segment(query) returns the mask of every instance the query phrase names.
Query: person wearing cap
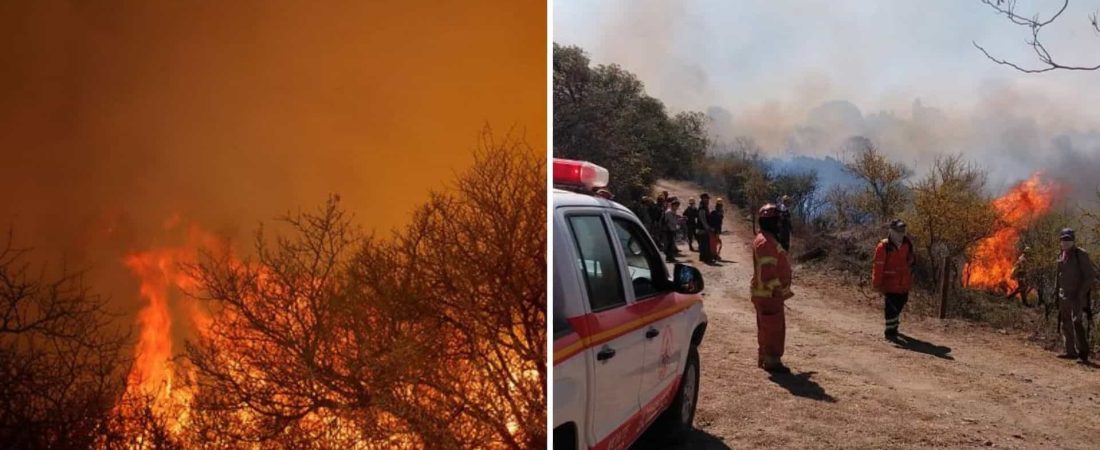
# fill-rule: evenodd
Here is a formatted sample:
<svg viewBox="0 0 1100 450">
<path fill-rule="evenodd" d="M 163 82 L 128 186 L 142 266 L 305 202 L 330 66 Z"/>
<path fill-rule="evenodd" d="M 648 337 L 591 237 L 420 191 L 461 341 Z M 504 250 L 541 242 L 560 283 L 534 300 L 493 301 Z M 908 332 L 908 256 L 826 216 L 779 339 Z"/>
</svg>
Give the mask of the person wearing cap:
<svg viewBox="0 0 1100 450">
<path fill-rule="evenodd" d="M 724 217 L 723 206 L 723 199 L 717 198 L 713 209 L 709 214 L 707 220 L 711 231 L 708 237 L 710 242 L 710 253 L 716 261 L 720 259 L 721 240 L 720 236 Z"/>
<path fill-rule="evenodd" d="M 686 231 L 688 246 L 690 251 L 696 251 L 693 243 L 697 240 L 695 236 L 696 230 L 698 227 L 698 209 L 696 206 L 696 202 L 694 197 L 690 197 L 688 200 L 688 205 L 684 212 Z"/>
<path fill-rule="evenodd" d="M 906 225 L 901 219 L 893 219 L 889 226 L 888 237 L 880 241 L 875 250 L 872 273 L 872 285 L 874 289 L 884 295 L 885 338 L 889 340 L 897 340 L 899 333 L 900 315 L 907 301 L 912 282 L 911 275 L 911 268 L 915 263 L 915 254 L 913 244 L 906 235 Z"/>
<path fill-rule="evenodd" d="M 790 369 L 781 362 L 785 345 L 785 325 L 784 302 L 793 296 L 790 288 L 792 281 L 792 271 L 785 252 L 781 251 L 775 236 L 779 226 L 779 211 L 775 205 L 769 203 L 760 208 L 758 215 L 759 230 L 753 242 L 752 251 L 754 270 L 750 285 L 752 301 L 756 312 L 758 341 L 758 366 L 772 373 L 790 373 Z"/>
<path fill-rule="evenodd" d="M 679 230 L 679 220 L 678 211 L 680 203 L 676 197 L 672 197 L 668 202 L 669 206 L 664 213 L 661 226 L 663 237 L 665 256 L 666 262 L 675 263 L 679 252 L 676 243 L 676 235 Z"/>
<path fill-rule="evenodd" d="M 780 214 L 780 227 L 777 236 L 777 240 L 785 251 L 789 251 L 792 229 L 791 214 L 789 209 L 790 195 L 784 195 L 781 200 L 778 206 Z"/>
<path fill-rule="evenodd" d="M 1079 359 L 1083 363 L 1088 363 L 1089 343 L 1085 325 L 1087 320 L 1091 287 L 1096 279 L 1096 270 L 1087 252 L 1076 245 L 1074 229 L 1066 228 L 1060 232 L 1061 251 L 1057 264 L 1057 276 L 1056 286 L 1058 295 L 1059 319 L 1062 334 L 1065 341 L 1065 353 L 1057 357 L 1064 359 Z"/>
<path fill-rule="evenodd" d="M 698 229 L 696 231 L 699 244 L 699 257 L 701 262 L 710 264 L 715 260 L 711 253 L 710 236 L 711 230 L 709 224 L 709 218 L 710 210 L 709 201 L 710 197 L 708 193 L 704 193 L 700 195 L 700 202 L 697 214 Z"/>
</svg>

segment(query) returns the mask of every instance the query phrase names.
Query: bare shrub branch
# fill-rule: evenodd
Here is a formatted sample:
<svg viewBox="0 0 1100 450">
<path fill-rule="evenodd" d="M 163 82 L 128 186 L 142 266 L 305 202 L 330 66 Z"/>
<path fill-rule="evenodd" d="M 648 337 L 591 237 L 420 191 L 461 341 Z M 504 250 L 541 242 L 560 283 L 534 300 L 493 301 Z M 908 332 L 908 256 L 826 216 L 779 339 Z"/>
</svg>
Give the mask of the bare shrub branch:
<svg viewBox="0 0 1100 450">
<path fill-rule="evenodd" d="M 971 43 L 989 59 L 995 63 L 1008 66 L 1025 73 L 1041 73 L 1056 70 L 1066 70 L 1089 71 L 1100 69 L 1100 64 L 1091 66 L 1083 65 L 1068 65 L 1057 62 L 1041 41 L 1039 35 L 1043 28 L 1051 24 L 1063 14 L 1069 5 L 1069 0 L 1065 0 L 1059 10 L 1046 20 L 1041 20 L 1038 13 L 1031 17 L 1025 17 L 1016 13 L 1016 0 L 980 0 L 999 15 L 1003 15 L 1014 24 L 1027 28 L 1031 34 L 1030 40 L 1025 41 L 1032 49 L 1041 64 L 1040 68 L 1027 68 L 1007 60 L 995 57 L 982 46 L 975 42 Z M 1097 21 L 1097 13 L 1093 13 L 1089 17 L 1090 26 L 1100 34 L 1100 26 Z"/>
</svg>

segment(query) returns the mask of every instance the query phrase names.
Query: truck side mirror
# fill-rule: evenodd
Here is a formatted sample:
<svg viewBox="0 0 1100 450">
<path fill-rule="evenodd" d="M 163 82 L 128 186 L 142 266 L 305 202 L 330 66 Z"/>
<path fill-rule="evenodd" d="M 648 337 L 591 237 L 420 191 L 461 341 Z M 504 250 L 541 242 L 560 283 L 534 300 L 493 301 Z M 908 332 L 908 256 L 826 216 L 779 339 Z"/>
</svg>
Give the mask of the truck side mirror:
<svg viewBox="0 0 1100 450">
<path fill-rule="evenodd" d="M 675 264 L 673 268 L 673 287 L 676 292 L 686 294 L 696 294 L 702 291 L 704 287 L 704 283 L 703 278 L 699 270 L 691 266 L 682 264 Z"/>
</svg>

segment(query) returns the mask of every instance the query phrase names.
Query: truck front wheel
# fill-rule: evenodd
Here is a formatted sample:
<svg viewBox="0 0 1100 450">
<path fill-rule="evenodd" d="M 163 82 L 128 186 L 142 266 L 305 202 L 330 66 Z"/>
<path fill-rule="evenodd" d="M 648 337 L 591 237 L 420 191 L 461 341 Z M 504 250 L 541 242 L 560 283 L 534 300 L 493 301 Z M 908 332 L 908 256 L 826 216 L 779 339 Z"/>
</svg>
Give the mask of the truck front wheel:
<svg viewBox="0 0 1100 450">
<path fill-rule="evenodd" d="M 553 442 L 554 450 L 577 450 L 577 430 L 575 424 L 569 423 L 560 426 L 554 429 L 553 437 L 554 441 Z"/>
</svg>

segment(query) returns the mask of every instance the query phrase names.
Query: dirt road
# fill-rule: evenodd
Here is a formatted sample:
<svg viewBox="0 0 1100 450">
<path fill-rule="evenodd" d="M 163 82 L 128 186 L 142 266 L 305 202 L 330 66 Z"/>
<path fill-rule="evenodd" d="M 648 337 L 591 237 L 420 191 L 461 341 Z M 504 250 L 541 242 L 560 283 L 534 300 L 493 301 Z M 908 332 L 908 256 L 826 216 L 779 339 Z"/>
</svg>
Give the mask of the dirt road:
<svg viewBox="0 0 1100 450">
<path fill-rule="evenodd" d="M 756 343 L 754 312 L 748 297 L 751 273 L 750 224 L 735 214 L 727 214 L 721 265 L 701 265 L 695 252 L 681 259 L 700 268 L 706 282 L 705 306 L 710 320 L 706 338 L 701 347 L 702 380 L 695 432 L 680 449 L 805 448 L 1049 448 L 1100 449 L 1100 369 L 1057 359 L 1054 354 L 1026 343 L 1022 338 L 956 321 L 920 320 L 910 315 L 902 315 L 901 333 L 910 337 L 910 346 L 900 346 L 882 339 L 883 311 L 854 300 L 858 291 L 795 266 L 794 298 L 788 301 L 786 361 L 793 374 L 775 377 L 755 367 Z M 658 187 L 682 198 L 697 196 L 700 190 L 684 182 L 661 182 Z M 637 448 L 666 448 L 652 442 L 638 444 Z"/>
</svg>

